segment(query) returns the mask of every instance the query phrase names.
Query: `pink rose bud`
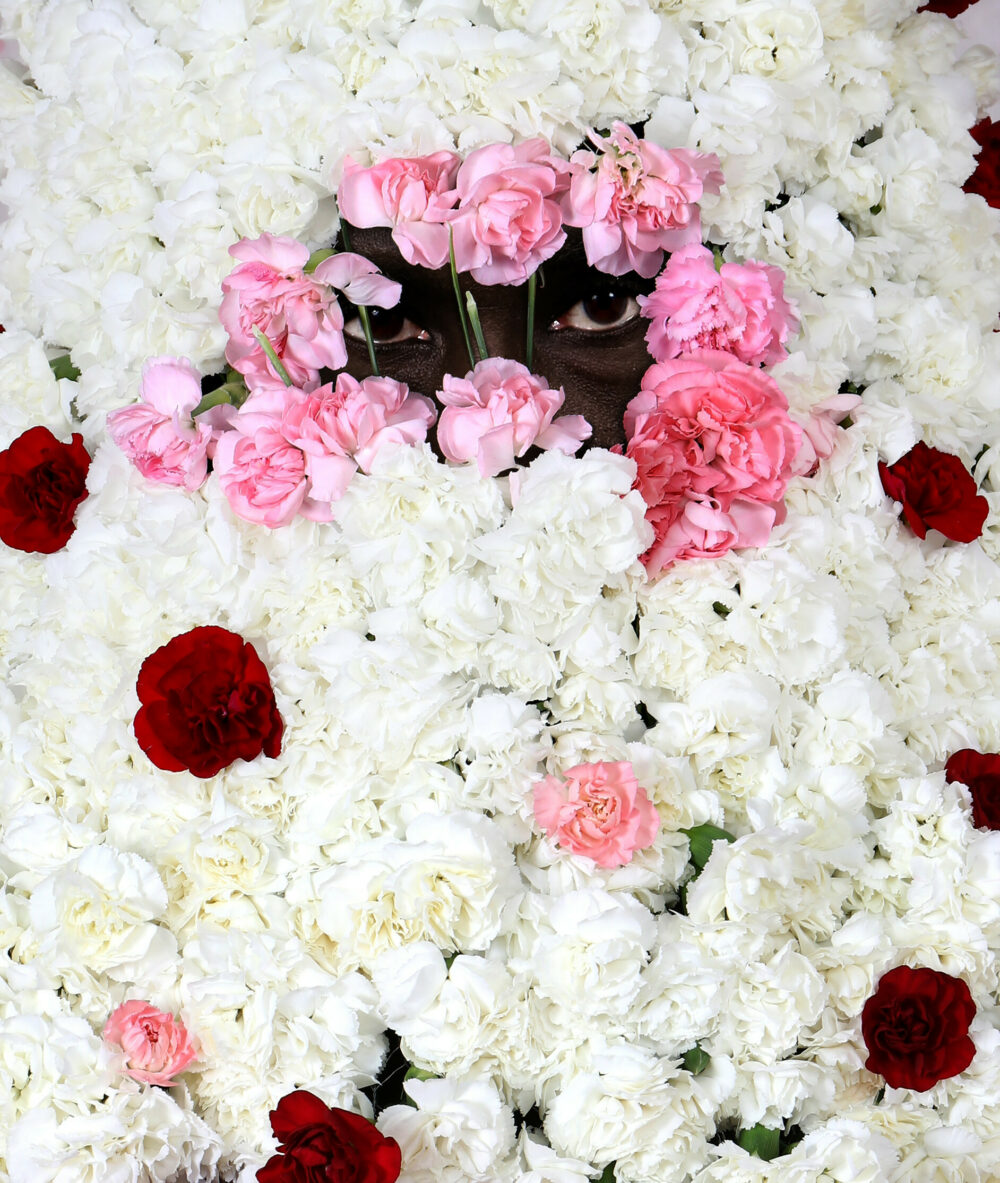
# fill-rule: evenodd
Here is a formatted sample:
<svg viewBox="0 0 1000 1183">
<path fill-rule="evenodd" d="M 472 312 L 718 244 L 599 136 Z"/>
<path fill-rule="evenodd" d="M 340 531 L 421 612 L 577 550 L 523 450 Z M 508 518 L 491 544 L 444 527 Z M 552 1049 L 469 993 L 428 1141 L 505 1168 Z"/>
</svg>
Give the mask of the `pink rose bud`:
<svg viewBox="0 0 1000 1183">
<path fill-rule="evenodd" d="M 424 396 L 410 393 L 406 384 L 384 377 L 369 377 L 360 382 L 345 372 L 337 376 L 336 387 L 329 384 L 287 401 L 281 419 L 281 434 L 305 454 L 305 472 L 310 484 L 310 496 L 317 501 L 329 503 L 340 498 L 357 469 L 368 473 L 377 454 L 384 448 L 415 445 L 423 442 L 436 416 L 433 401 Z"/>
<path fill-rule="evenodd" d="M 103 1037 L 106 1041 L 120 1046 L 126 1057 L 125 1074 L 138 1081 L 156 1085 L 168 1086 L 173 1083 L 173 1077 L 185 1069 L 197 1055 L 195 1045 L 183 1024 L 170 1013 L 158 1010 L 146 1001 L 134 1000 L 123 1003 L 111 1015 L 104 1026 Z"/>
<path fill-rule="evenodd" d="M 645 337 L 654 360 L 665 361 L 681 355 L 706 350 L 726 350 L 747 365 L 771 366 L 788 356 L 783 343 L 799 322 L 783 293 L 784 275 L 778 267 L 751 261 L 744 264 L 724 263 L 717 272 L 712 252 L 700 244 L 691 244 L 674 252 L 657 278 L 654 293 L 637 298 L 642 315 L 651 321 Z"/>
<path fill-rule="evenodd" d="M 545 139 L 538 137 L 516 145 L 492 144 L 471 152 L 460 166 L 456 179 L 458 206 L 449 216 L 448 224 L 453 233 L 457 267 L 460 272 L 470 272 L 473 279 L 484 285 L 521 283 L 564 244 L 565 238 L 560 201 L 569 188 L 571 165 L 551 155 L 551 150 Z"/>
<path fill-rule="evenodd" d="M 630 762 L 598 762 L 578 765 L 567 770 L 561 779 L 551 775 L 536 784 L 533 791 L 534 816 L 550 840 L 574 854 L 587 856 L 604 868 L 619 867 L 630 862 L 635 851 L 651 844 L 659 829 L 659 815 L 642 787 L 638 785 Z"/>
<path fill-rule="evenodd" d="M 456 200 L 454 184 L 461 158 L 452 151 L 440 151 L 426 156 L 388 159 L 365 169 L 348 158 L 337 196 L 340 213 L 350 224 L 360 228 L 393 227 L 392 236 L 403 258 L 409 263 L 435 269 L 447 264 L 449 252 L 449 230 L 443 223 Z"/>
<path fill-rule="evenodd" d="M 199 488 L 207 477 L 207 460 L 213 441 L 213 430 L 207 422 L 194 422 L 190 414 L 202 398 L 200 376 L 188 360 L 171 357 L 161 357 L 147 361 L 143 370 L 138 403 L 112 411 L 107 418 L 108 430 L 113 440 L 138 470 L 150 480 L 191 490 Z"/>
<path fill-rule="evenodd" d="M 446 458 L 454 462 L 476 461 L 482 477 L 493 476 L 509 468 L 533 446 L 572 454 L 591 433 L 591 427 L 582 416 L 563 416 L 554 418 L 564 401 L 564 390 L 550 388 L 546 380 L 533 374 L 521 363 L 505 358 L 487 358 L 461 379 L 446 374 L 438 399 L 447 405 L 441 413 L 437 433 L 438 444 Z"/>
<path fill-rule="evenodd" d="M 664 252 L 702 241 L 698 203 L 704 193 L 719 193 L 723 179 L 717 156 L 681 149 L 666 150 L 638 137 L 625 123 L 615 122 L 608 137 L 591 136 L 601 152 L 576 152 L 570 163 L 581 167 L 574 173 L 569 197 L 564 203 L 565 223 L 581 227 L 588 262 L 602 272 L 619 275 L 634 271 L 646 278 L 657 274 L 662 264 Z"/>
</svg>

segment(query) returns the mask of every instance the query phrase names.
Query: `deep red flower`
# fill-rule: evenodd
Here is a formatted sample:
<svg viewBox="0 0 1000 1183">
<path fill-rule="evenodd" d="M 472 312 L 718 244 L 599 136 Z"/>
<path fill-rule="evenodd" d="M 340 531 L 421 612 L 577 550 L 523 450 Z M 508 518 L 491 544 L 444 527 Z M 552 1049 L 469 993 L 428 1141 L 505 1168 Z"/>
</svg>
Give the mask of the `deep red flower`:
<svg viewBox="0 0 1000 1183">
<path fill-rule="evenodd" d="M 972 749 L 961 749 L 950 756 L 945 766 L 947 782 L 960 782 L 968 786 L 972 799 L 973 824 L 977 827 L 1000 830 L 1000 753 L 981 753 Z"/>
<path fill-rule="evenodd" d="M 167 771 L 188 770 L 202 778 L 212 776 L 237 759 L 252 760 L 262 752 L 272 758 L 280 752 L 283 724 L 278 712 L 268 672 L 252 645 L 236 634 L 217 626 L 201 626 L 175 637 L 146 658 L 139 671 L 136 690 L 142 705 L 134 718 L 134 732 L 141 748 L 155 765 Z"/>
<path fill-rule="evenodd" d="M 74 433 L 70 443 L 61 443 L 47 427 L 37 426 L 29 429 L 13 441 L 8 449 L 0 453 L 0 540 L 10 547 L 27 552 L 50 554 L 62 548 L 75 530 L 74 514 L 77 507 L 87 496 L 86 479 L 91 461 L 80 434 Z"/>
<path fill-rule="evenodd" d="M 978 0 L 930 0 L 917 11 L 929 11 L 939 13 L 954 19 Z"/>
<path fill-rule="evenodd" d="M 927 1090 L 940 1080 L 954 1076 L 967 1069 L 975 1054 L 975 1047 L 967 1031 L 977 1010 L 967 984 L 961 979 L 930 968 L 899 966 L 882 975 L 875 992 L 865 1003 L 862 1012 L 862 1033 L 869 1055 L 865 1065 L 869 1071 L 882 1075 L 889 1087 Z"/>
<path fill-rule="evenodd" d="M 974 172 L 965 182 L 963 189 L 967 192 L 980 194 L 993 208 L 1000 208 L 1000 124 L 986 118 L 970 129 L 973 136 L 980 146 L 977 166 Z"/>
<path fill-rule="evenodd" d="M 359 1115 L 343 1109 L 329 1107 L 318 1097 L 306 1090 L 296 1090 L 282 1098 L 270 1115 L 272 1129 L 279 1142 L 279 1152 L 257 1171 L 257 1183 L 394 1183 L 401 1171 L 401 1152 L 396 1140 L 381 1134 L 374 1125 Z"/>
<path fill-rule="evenodd" d="M 902 503 L 904 516 L 914 533 L 921 538 L 925 537 L 928 529 L 935 529 L 954 541 L 969 542 L 979 537 L 988 512 L 988 501 L 980 495 L 974 478 L 957 456 L 932 448 L 921 441 L 890 467 L 879 461 L 878 467 L 883 487 L 889 496 Z"/>
</svg>

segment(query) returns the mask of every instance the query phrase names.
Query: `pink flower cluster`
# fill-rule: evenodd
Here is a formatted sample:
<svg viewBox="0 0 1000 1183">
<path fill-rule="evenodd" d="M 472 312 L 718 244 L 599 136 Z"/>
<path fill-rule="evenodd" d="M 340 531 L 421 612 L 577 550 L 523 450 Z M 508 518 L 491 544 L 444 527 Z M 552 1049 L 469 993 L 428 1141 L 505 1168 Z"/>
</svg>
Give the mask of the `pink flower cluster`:
<svg viewBox="0 0 1000 1183">
<path fill-rule="evenodd" d="M 738 546 L 762 546 L 773 526 L 784 517 L 783 497 L 790 477 L 801 470 L 802 429 L 791 419 L 784 394 L 770 376 L 722 351 L 706 351 L 652 365 L 643 378 L 640 392 L 630 403 L 625 414 L 627 453 L 637 464 L 636 486 L 649 507 L 646 517 L 655 530 L 655 541 L 643 559 L 651 575 L 678 560 L 716 556 Z"/>
<path fill-rule="evenodd" d="M 701 241 L 698 202 L 704 192 L 718 192 L 722 179 L 716 157 L 683 149 L 665 150 L 638 138 L 625 123 L 615 123 L 608 138 L 592 137 L 598 151 L 577 152 L 569 161 L 556 157 L 540 136 L 515 145 L 497 143 L 472 151 L 464 160 L 456 153 L 440 152 L 423 157 L 387 159 L 366 169 L 349 160 L 337 194 L 342 215 L 356 227 L 390 227 L 401 254 L 410 262 L 435 269 L 446 264 L 452 243 L 457 269 L 483 284 L 520 284 L 563 245 L 566 225 L 582 228 L 588 263 L 612 275 L 634 270 L 647 277 L 657 273 L 665 251 Z"/>
<path fill-rule="evenodd" d="M 656 809 L 637 780 L 631 762 L 598 762 L 578 765 L 566 770 L 562 778 L 547 776 L 533 787 L 533 809 L 535 818 L 551 841 L 574 854 L 589 857 L 602 867 L 613 868 L 628 864 L 636 851 L 651 844 L 659 830 L 660 820 Z"/>
</svg>

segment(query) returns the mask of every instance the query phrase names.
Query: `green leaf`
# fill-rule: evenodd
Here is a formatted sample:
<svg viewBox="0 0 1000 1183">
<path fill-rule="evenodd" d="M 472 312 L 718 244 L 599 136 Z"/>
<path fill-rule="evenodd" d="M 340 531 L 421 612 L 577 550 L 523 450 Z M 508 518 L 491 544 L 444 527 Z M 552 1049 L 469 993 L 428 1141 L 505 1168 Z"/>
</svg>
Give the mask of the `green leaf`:
<svg viewBox="0 0 1000 1183">
<path fill-rule="evenodd" d="M 69 353 L 50 360 L 49 364 L 56 379 L 68 379 L 74 381 L 79 379 L 81 372 L 78 368 L 73 365 Z"/>
<path fill-rule="evenodd" d="M 404 1081 L 412 1079 L 425 1080 L 436 1079 L 436 1074 L 432 1072 L 421 1069 L 411 1064 L 404 1076 Z"/>
<path fill-rule="evenodd" d="M 598 1183 L 615 1183 L 615 1177 L 614 1170 L 615 1162 L 613 1161 L 606 1166 L 602 1174 Z"/>
<path fill-rule="evenodd" d="M 757 1157 L 768 1161 L 778 1156 L 780 1152 L 780 1131 L 757 1124 L 740 1132 L 737 1143 L 745 1150 Z"/>
<path fill-rule="evenodd" d="M 699 1074 L 707 1068 L 711 1061 L 711 1057 L 697 1044 L 691 1048 L 684 1052 L 682 1058 L 684 1068 L 692 1074 L 695 1075 Z"/>
<path fill-rule="evenodd" d="M 714 842 L 720 840 L 731 842 L 735 841 L 735 836 L 724 830 L 708 823 L 690 828 L 682 829 L 689 839 L 690 859 L 699 872 L 704 868 L 710 856 Z"/>
<path fill-rule="evenodd" d="M 728 616 L 732 610 L 721 601 L 715 601 L 712 606 L 714 611 L 721 617 L 724 618 Z"/>
<path fill-rule="evenodd" d="M 304 269 L 305 273 L 310 274 L 314 272 L 321 262 L 337 253 L 334 249 L 328 248 L 324 248 L 312 252 L 307 261 Z"/>
</svg>

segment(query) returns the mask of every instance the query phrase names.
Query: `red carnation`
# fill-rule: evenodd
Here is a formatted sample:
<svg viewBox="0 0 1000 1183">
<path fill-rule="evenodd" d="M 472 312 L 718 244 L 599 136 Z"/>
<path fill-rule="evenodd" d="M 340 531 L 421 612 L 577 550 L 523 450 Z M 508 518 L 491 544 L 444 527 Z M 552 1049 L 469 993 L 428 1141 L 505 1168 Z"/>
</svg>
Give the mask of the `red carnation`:
<svg viewBox="0 0 1000 1183">
<path fill-rule="evenodd" d="M 46 427 L 36 426 L 24 432 L 0 456 L 0 540 L 10 547 L 27 552 L 50 554 L 62 548 L 74 532 L 74 514 L 77 507 L 87 496 L 86 479 L 91 461 L 80 434 L 74 433 L 70 443 L 61 443 Z"/>
<path fill-rule="evenodd" d="M 954 541 L 969 542 L 979 537 L 988 512 L 988 501 L 979 494 L 975 480 L 958 457 L 931 447 L 921 441 L 890 467 L 879 461 L 878 468 L 884 490 L 893 499 L 902 503 L 904 516 L 917 537 L 924 538 L 928 529 L 935 529 Z"/>
<path fill-rule="evenodd" d="M 137 693 L 142 704 L 134 719 L 134 731 L 139 745 L 156 766 L 168 771 L 189 770 L 198 777 L 211 777 L 237 759 L 252 760 L 262 752 L 271 758 L 279 754 L 283 729 L 268 673 L 252 645 L 236 634 L 217 626 L 200 626 L 174 638 L 145 658 L 138 674 Z"/>
<path fill-rule="evenodd" d="M 963 187 L 965 192 L 976 193 L 982 196 L 991 207 L 1000 208 L 1000 124 L 986 118 L 969 130 L 980 146 L 977 166 L 974 172 L 966 181 Z"/>
<path fill-rule="evenodd" d="M 947 782 L 960 782 L 968 786 L 972 799 L 973 824 L 977 827 L 1000 831 L 1000 753 L 981 753 L 972 749 L 962 749 L 951 755 L 945 766 Z"/>
<path fill-rule="evenodd" d="M 258 1183 L 394 1183 L 401 1171 L 401 1152 L 396 1140 L 384 1136 L 366 1119 L 347 1110 L 329 1107 L 318 1097 L 306 1090 L 296 1090 L 282 1098 L 270 1115 L 272 1129 L 279 1142 L 279 1150 L 257 1173 Z"/>
<path fill-rule="evenodd" d="M 963 980 L 933 969 L 899 966 L 882 975 L 874 994 L 864 1004 L 862 1015 L 862 1033 L 869 1055 L 865 1065 L 869 1071 L 882 1075 L 889 1087 L 927 1090 L 940 1080 L 954 1076 L 967 1069 L 975 1054 L 975 1046 L 968 1034 L 968 1028 L 977 1011 L 968 986 Z"/>
<path fill-rule="evenodd" d="M 918 11 L 929 11 L 945 15 L 953 19 L 965 11 L 978 0 L 931 0 L 920 7 Z"/>
</svg>

